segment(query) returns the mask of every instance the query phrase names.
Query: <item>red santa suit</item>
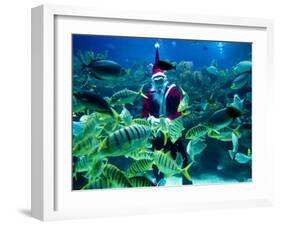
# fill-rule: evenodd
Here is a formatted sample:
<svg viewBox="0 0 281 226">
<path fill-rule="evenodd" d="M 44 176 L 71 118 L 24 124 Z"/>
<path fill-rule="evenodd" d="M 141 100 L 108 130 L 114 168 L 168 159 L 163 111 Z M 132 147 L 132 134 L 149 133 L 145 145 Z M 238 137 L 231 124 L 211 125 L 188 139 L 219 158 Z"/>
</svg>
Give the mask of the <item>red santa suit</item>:
<svg viewBox="0 0 281 226">
<path fill-rule="evenodd" d="M 152 88 L 146 93 L 147 99 L 144 99 L 143 104 L 142 115 L 147 118 L 151 115 L 157 118 L 161 116 L 167 117 L 168 118 L 172 120 L 180 116 L 182 114 L 181 113 L 177 111 L 177 109 L 181 99 L 181 94 L 175 85 L 176 84 L 171 84 L 173 85 L 166 85 L 164 88 L 164 93 L 163 97 L 159 100 L 159 96 L 156 91 Z"/>
</svg>

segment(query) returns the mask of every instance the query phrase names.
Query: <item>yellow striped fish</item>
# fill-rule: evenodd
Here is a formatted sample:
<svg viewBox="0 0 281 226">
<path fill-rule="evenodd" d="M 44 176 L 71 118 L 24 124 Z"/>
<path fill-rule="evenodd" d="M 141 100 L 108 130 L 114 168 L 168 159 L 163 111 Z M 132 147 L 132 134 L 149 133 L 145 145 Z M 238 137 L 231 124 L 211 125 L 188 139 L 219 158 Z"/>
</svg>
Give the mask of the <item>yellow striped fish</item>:
<svg viewBox="0 0 281 226">
<path fill-rule="evenodd" d="M 121 122 L 125 124 L 127 126 L 131 125 L 132 121 L 133 118 L 131 114 L 125 107 L 124 105 L 122 112 L 121 110 L 120 116 Z"/>
<path fill-rule="evenodd" d="M 87 177 L 89 181 L 93 181 L 97 179 L 97 178 L 101 176 L 103 170 L 104 162 L 103 160 L 99 160 L 92 158 L 92 155 L 91 157 L 93 160 L 91 164 L 91 169 L 87 172 L 86 177 Z"/>
<path fill-rule="evenodd" d="M 141 125 L 130 125 L 132 126 L 125 127 L 115 131 L 105 138 L 103 142 L 101 143 L 98 154 L 100 157 L 113 156 L 127 155 L 129 153 L 134 151 L 138 148 L 140 149 L 144 147 L 147 142 L 148 139 L 150 134 L 150 127 L 145 126 Z"/>
<path fill-rule="evenodd" d="M 172 143 L 174 143 L 182 136 L 182 132 L 184 129 L 184 122 L 182 116 L 170 122 L 169 127 L 169 136 Z"/>
<path fill-rule="evenodd" d="M 89 117 L 84 124 L 85 124 L 85 126 L 82 130 L 74 139 L 74 143 L 78 143 L 80 141 L 84 139 L 86 139 L 92 136 L 96 138 L 98 138 L 101 133 L 103 129 L 102 127 L 97 125 L 97 123 L 95 119 L 91 117 Z"/>
<path fill-rule="evenodd" d="M 147 178 L 143 176 L 136 176 L 138 177 L 133 177 L 129 179 L 131 183 L 134 187 L 148 187 L 155 186 L 155 184 Z"/>
<path fill-rule="evenodd" d="M 180 87 L 180 89 L 182 93 L 183 98 L 182 99 L 179 104 L 177 110 L 178 112 L 182 112 L 183 115 L 189 115 L 189 113 L 185 111 L 191 107 L 189 104 L 189 97 L 187 93 Z"/>
<path fill-rule="evenodd" d="M 131 104 L 135 101 L 138 96 L 141 96 L 147 99 L 149 97 L 145 96 L 145 95 L 142 90 L 143 90 L 143 85 L 140 90 L 137 92 L 130 90 L 126 88 L 117 92 L 114 94 L 112 96 L 110 100 L 110 104 L 114 106 L 115 105 Z"/>
<path fill-rule="evenodd" d="M 133 119 L 133 123 L 140 125 L 149 126 L 151 126 L 149 122 L 145 119 L 141 118 L 135 118 L 137 119 Z"/>
<path fill-rule="evenodd" d="M 144 159 L 149 160 L 153 160 L 154 156 L 152 151 L 134 151 L 136 152 L 132 152 L 129 154 L 125 156 L 128 157 L 129 157 L 135 160 L 140 160 Z"/>
<path fill-rule="evenodd" d="M 184 168 L 182 169 L 178 166 L 174 160 L 170 157 L 169 153 L 164 154 L 162 151 L 155 151 L 154 154 L 154 163 L 162 173 L 163 173 L 168 177 L 170 177 L 176 174 L 180 173 L 184 175 L 187 180 L 191 180 L 191 178 L 188 172 L 188 169 L 191 167 L 192 163 L 191 163 Z"/>
<path fill-rule="evenodd" d="M 124 172 L 119 169 L 115 166 L 111 164 L 106 164 L 103 168 L 103 173 L 106 178 L 110 181 L 113 187 L 123 188 L 126 187 L 132 187 L 132 185 L 124 173 Z"/>
<path fill-rule="evenodd" d="M 73 163 L 73 177 L 75 177 L 76 179 L 77 173 L 89 172 L 87 171 L 91 170 L 92 164 L 92 160 L 93 162 L 92 158 L 91 158 L 87 156 L 82 156 L 84 157 L 79 157 L 77 162 Z"/>
<path fill-rule="evenodd" d="M 200 124 L 198 125 L 193 127 L 188 130 L 185 136 L 185 138 L 190 139 L 197 139 L 203 137 L 207 134 L 209 130 L 208 127 Z"/>
<path fill-rule="evenodd" d="M 97 139 L 96 139 L 93 137 L 87 137 L 87 138 L 80 140 L 75 143 L 73 143 L 73 147 L 72 152 L 73 156 L 79 157 L 91 154 L 92 153 L 93 153 L 98 146 L 99 145 Z"/>
<path fill-rule="evenodd" d="M 104 177 L 102 177 L 98 179 L 89 183 L 82 188 L 83 189 L 98 189 L 111 188 L 113 187 L 111 181 Z"/>
<path fill-rule="evenodd" d="M 152 170 L 153 160 L 142 159 L 142 160 L 137 161 L 133 162 L 127 170 L 126 173 L 127 177 L 133 177 L 140 174 L 144 173 L 144 172 Z"/>
</svg>

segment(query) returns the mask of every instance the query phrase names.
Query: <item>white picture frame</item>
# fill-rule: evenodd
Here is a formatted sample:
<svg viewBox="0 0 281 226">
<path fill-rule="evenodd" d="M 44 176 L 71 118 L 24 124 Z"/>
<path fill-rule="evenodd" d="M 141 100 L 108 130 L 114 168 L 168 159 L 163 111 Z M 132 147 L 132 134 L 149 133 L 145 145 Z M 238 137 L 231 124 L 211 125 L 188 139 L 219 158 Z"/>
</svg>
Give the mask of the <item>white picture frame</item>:
<svg viewBox="0 0 281 226">
<path fill-rule="evenodd" d="M 271 205 L 273 201 L 273 179 L 268 176 L 272 171 L 272 151 L 266 138 L 268 129 L 267 123 L 270 102 L 266 101 L 270 97 L 273 80 L 272 64 L 273 60 L 273 24 L 272 20 L 234 17 L 208 16 L 177 14 L 167 12 L 157 13 L 150 11 L 145 12 L 131 11 L 117 11 L 113 9 L 101 9 L 65 6 L 43 5 L 32 9 L 32 187 L 31 213 L 33 217 L 43 220 L 49 220 L 137 214 L 216 208 L 249 207 Z M 157 30 L 159 36 L 178 37 L 181 33 L 179 28 L 190 28 L 190 33 L 188 39 L 210 39 L 240 41 L 253 42 L 253 149 L 257 154 L 253 158 L 253 183 L 200 186 L 189 186 L 165 188 L 120 189 L 98 191 L 72 192 L 69 186 L 68 172 L 71 176 L 69 157 L 67 152 L 71 153 L 69 146 L 61 144 L 60 140 L 71 139 L 71 120 L 66 116 L 64 121 L 64 116 L 69 108 L 68 95 L 71 88 L 71 67 L 60 67 L 60 65 L 69 65 L 71 55 L 69 43 L 69 34 L 77 32 L 126 35 L 145 36 L 149 37 L 150 27 L 164 27 Z M 61 54 L 60 48 L 65 49 L 65 56 Z M 95 33 L 89 28 L 95 25 Z M 145 29 L 132 28 L 138 26 Z M 166 30 L 173 31 L 169 35 Z M 208 36 L 208 32 L 213 34 Z"/>
</svg>

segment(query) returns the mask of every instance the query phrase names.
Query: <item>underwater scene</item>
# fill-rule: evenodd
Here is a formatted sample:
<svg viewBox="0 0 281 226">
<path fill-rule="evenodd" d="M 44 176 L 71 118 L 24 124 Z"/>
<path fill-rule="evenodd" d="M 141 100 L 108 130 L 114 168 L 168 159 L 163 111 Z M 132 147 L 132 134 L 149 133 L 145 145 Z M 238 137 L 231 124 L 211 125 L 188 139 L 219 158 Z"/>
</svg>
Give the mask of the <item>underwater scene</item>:
<svg viewBox="0 0 281 226">
<path fill-rule="evenodd" d="M 129 37 L 73 34 L 72 39 L 72 190 L 79 190 L 136 187 L 201 185 L 252 182 L 252 43 L 216 41 Z"/>
</svg>

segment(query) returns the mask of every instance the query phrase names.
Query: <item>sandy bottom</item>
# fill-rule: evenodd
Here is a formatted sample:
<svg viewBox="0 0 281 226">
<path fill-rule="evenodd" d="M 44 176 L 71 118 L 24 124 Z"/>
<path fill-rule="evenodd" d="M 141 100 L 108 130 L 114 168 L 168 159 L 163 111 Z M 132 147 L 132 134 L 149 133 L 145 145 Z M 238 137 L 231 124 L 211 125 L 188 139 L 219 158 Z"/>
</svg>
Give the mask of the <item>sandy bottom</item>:
<svg viewBox="0 0 281 226">
<path fill-rule="evenodd" d="M 235 183 L 239 183 L 241 182 L 235 179 L 228 179 L 217 176 L 219 175 L 209 174 L 203 174 L 199 176 L 201 177 L 193 177 L 192 179 L 193 185 L 203 185 L 218 184 Z M 182 178 L 178 176 L 174 176 L 167 179 L 166 180 L 165 186 L 181 186 L 182 184 Z M 249 179 L 251 180 L 249 180 L 245 182 L 250 182 L 253 180 Z"/>
</svg>

